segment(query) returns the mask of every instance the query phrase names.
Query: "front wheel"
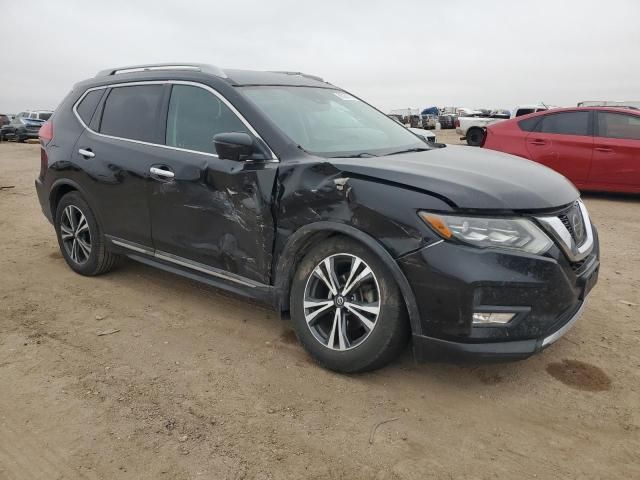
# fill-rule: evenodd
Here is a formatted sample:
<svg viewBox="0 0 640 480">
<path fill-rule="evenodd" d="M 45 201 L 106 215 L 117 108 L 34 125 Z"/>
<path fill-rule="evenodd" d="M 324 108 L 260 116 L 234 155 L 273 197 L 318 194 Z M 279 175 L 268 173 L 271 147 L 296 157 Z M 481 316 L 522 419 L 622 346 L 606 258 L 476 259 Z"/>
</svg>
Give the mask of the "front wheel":
<svg viewBox="0 0 640 480">
<path fill-rule="evenodd" d="M 299 265 L 294 277 L 290 301 L 292 322 L 298 338 L 314 359 L 331 370 L 348 373 L 362 372 L 382 367 L 395 358 L 405 346 L 409 335 L 409 330 L 405 307 L 398 287 L 389 269 L 374 253 L 359 243 L 344 237 L 334 237 L 312 248 Z"/>
<path fill-rule="evenodd" d="M 470 146 L 480 146 L 484 138 L 485 134 L 484 130 L 480 128 L 472 128 L 468 130 L 466 136 L 467 144 Z"/>
</svg>

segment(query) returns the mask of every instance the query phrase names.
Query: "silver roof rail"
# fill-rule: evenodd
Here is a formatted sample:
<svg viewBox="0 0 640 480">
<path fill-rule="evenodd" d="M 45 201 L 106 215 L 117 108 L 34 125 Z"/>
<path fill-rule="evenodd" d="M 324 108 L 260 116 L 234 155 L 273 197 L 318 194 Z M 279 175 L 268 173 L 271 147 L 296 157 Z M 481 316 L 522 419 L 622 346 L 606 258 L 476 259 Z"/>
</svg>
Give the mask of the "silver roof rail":
<svg viewBox="0 0 640 480">
<path fill-rule="evenodd" d="M 102 77 L 130 73 L 135 73 L 149 71 L 174 70 L 179 70 L 194 71 L 211 74 L 223 78 L 227 78 L 227 76 L 223 70 L 218 67 L 213 65 L 203 64 L 179 63 L 160 63 L 158 64 L 153 64 L 137 65 L 114 68 L 106 69 L 98 72 L 96 77 Z"/>
<path fill-rule="evenodd" d="M 271 73 L 274 73 L 290 75 L 297 75 L 312 79 L 320 82 L 327 83 L 324 79 L 318 76 L 314 75 L 306 74 L 302 72 L 296 71 L 271 71 Z"/>
</svg>

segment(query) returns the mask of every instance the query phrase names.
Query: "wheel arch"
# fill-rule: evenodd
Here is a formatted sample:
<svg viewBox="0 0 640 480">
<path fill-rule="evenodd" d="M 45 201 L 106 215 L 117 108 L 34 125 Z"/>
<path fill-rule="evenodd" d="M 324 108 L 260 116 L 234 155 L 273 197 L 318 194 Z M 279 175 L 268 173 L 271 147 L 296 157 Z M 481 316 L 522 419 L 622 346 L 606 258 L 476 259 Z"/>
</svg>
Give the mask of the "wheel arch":
<svg viewBox="0 0 640 480">
<path fill-rule="evenodd" d="M 322 221 L 303 226 L 290 236 L 278 257 L 274 269 L 274 284 L 277 294 L 277 303 L 276 307 L 280 313 L 289 311 L 289 298 L 292 280 L 299 263 L 307 252 L 318 242 L 335 235 L 343 235 L 351 238 L 366 246 L 388 267 L 400 289 L 409 318 L 412 334 L 421 334 L 421 325 L 415 296 L 409 282 L 393 257 L 381 244 L 368 234 L 352 226 L 340 223 Z"/>
<path fill-rule="evenodd" d="M 64 178 L 54 181 L 51 187 L 49 195 L 49 205 L 52 217 L 55 220 L 57 206 L 64 195 L 73 191 L 78 191 L 89 205 L 96 218 L 101 222 L 100 213 L 95 208 L 91 199 L 85 192 L 83 188 L 76 182 L 67 178 Z"/>
</svg>

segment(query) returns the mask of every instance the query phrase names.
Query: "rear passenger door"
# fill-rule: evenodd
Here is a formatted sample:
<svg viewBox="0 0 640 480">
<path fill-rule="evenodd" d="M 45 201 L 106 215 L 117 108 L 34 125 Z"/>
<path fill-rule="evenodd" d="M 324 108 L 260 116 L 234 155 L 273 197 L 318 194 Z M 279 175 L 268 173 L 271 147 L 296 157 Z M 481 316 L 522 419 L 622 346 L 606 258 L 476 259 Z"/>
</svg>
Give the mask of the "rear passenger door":
<svg viewBox="0 0 640 480">
<path fill-rule="evenodd" d="M 583 184 L 587 181 L 591 165 L 593 148 L 591 111 L 581 110 L 579 111 L 566 111 L 544 115 L 536 126 L 535 131 L 526 136 L 526 147 L 531 159 L 547 166 L 562 174 L 577 184 Z"/>
<path fill-rule="evenodd" d="M 640 190 L 640 115 L 634 115 L 621 112 L 596 111 L 596 127 L 593 163 L 589 179 L 590 184 L 622 190 Z"/>
<path fill-rule="evenodd" d="M 252 128 L 218 92 L 204 85 L 175 83 L 171 87 L 170 99 L 167 106 L 163 156 L 153 166 L 160 175 L 152 175 L 149 196 L 154 248 L 159 259 L 219 277 L 221 272 L 228 272 L 256 282 L 269 283 L 274 234 L 274 225 L 271 208 L 274 183 L 277 172 L 277 160 L 240 162 L 218 159 L 213 141 L 214 134 L 229 132 L 243 132 L 256 135 Z"/>
<path fill-rule="evenodd" d="M 124 242 L 152 249 L 151 224 L 147 200 L 147 184 L 150 166 L 161 160 L 163 148 L 151 145 L 161 143 L 162 122 L 159 117 L 166 86 L 157 84 L 114 86 L 107 89 L 90 90 L 76 106 L 76 112 L 87 127 L 77 141 L 72 160 L 80 167 L 73 175 L 89 195 L 98 212 L 105 233 L 117 242 Z M 97 110 L 94 103 L 99 103 Z"/>
</svg>

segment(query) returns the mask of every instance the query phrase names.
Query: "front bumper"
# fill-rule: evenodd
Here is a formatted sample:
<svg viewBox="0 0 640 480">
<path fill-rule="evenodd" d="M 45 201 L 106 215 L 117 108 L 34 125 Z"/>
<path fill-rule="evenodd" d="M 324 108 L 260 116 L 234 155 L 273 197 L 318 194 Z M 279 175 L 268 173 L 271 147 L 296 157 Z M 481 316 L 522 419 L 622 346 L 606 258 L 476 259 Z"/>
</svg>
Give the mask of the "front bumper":
<svg viewBox="0 0 640 480">
<path fill-rule="evenodd" d="M 556 246 L 544 256 L 476 248 L 442 242 L 402 257 L 398 262 L 414 291 L 420 318 L 420 331 L 413 331 L 414 354 L 418 360 L 437 359 L 445 357 L 458 358 L 466 356 L 481 357 L 525 358 L 547 347 L 564 335 L 580 317 L 584 309 L 586 297 L 597 281 L 599 266 L 599 252 L 597 232 L 594 226 L 594 246 L 588 257 L 578 264 L 572 264 Z M 506 311 L 517 313 L 507 325 L 492 326 L 474 325 L 472 321 L 473 312 Z"/>
<path fill-rule="evenodd" d="M 548 347 L 567 333 L 580 318 L 587 304 L 586 299 L 580 302 L 576 311 L 570 313 L 559 328 L 546 336 L 535 339 L 480 343 L 470 343 L 456 342 L 420 335 L 413 335 L 414 355 L 418 361 L 437 360 L 447 359 L 454 360 L 483 358 L 502 359 L 524 359 Z"/>
</svg>

